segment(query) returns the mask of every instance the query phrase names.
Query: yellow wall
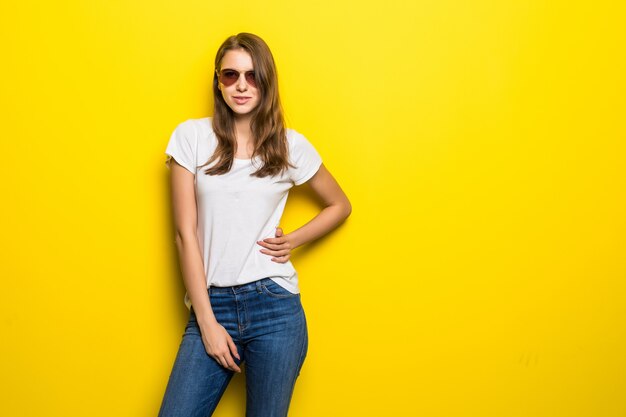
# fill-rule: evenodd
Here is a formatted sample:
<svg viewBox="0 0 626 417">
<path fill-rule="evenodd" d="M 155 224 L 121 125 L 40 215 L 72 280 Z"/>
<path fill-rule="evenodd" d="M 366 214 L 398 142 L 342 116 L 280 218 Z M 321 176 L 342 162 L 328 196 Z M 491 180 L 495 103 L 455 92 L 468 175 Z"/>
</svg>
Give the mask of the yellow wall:
<svg viewBox="0 0 626 417">
<path fill-rule="evenodd" d="M 70 0 L 63 2 L 9 2 L 0 12 L 2 116 L 2 208 L 0 380 L 1 416 L 156 416 L 187 317 L 173 236 L 164 150 L 173 128 L 183 120 L 211 114 L 210 86 L 215 50 L 228 35 L 247 30 L 263 37 L 275 53 L 288 125 L 307 135 L 353 201 L 353 217 L 334 234 L 294 254 L 310 331 L 309 353 L 294 393 L 291 416 L 339 416 L 614 417 L 626 415 L 626 330 L 625 114 L 624 3 L 616 1 L 386 1 L 376 4 L 322 0 L 308 4 L 267 0 L 255 2 Z M 317 210 L 305 187 L 293 191 L 283 223 L 286 232 L 306 222 Z M 235 377 L 214 416 L 243 416 L 245 391 L 242 375 Z"/>
</svg>

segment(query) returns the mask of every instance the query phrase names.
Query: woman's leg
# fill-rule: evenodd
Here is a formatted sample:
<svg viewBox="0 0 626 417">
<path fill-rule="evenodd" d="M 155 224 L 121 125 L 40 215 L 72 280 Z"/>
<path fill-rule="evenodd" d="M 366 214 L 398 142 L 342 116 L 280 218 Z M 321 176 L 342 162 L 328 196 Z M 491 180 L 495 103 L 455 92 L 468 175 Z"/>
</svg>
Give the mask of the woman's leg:
<svg viewBox="0 0 626 417">
<path fill-rule="evenodd" d="M 246 417 L 286 417 L 287 415 L 295 383 L 305 359 L 308 347 L 308 339 L 306 319 L 301 303 L 300 295 L 291 293 L 269 279 L 264 279 L 259 281 L 256 291 L 249 292 L 249 297 L 246 301 L 249 325 L 243 333 L 246 368 L 247 404 Z"/>
<path fill-rule="evenodd" d="M 192 308 L 190 312 L 190 317 L 171 372 L 158 417 L 209 417 L 214 411 L 234 373 L 222 366 L 206 353 L 196 318 Z M 234 315 L 236 324 L 236 310 L 229 309 L 228 297 L 211 297 L 211 302 L 218 322 L 226 328 L 237 346 L 240 356 L 243 360 L 243 351 L 240 344 L 232 331 L 233 327 L 232 319 Z M 235 362 L 241 364 L 238 360 L 234 358 Z"/>
</svg>

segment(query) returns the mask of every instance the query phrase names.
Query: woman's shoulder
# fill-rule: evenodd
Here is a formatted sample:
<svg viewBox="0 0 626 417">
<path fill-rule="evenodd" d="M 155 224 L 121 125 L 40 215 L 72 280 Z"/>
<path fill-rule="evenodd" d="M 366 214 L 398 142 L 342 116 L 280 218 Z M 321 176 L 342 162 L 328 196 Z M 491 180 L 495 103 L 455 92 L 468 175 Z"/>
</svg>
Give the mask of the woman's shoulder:
<svg viewBox="0 0 626 417">
<path fill-rule="evenodd" d="M 203 117 L 201 118 L 189 118 L 180 123 L 176 128 L 176 134 L 184 138 L 188 143 L 189 148 L 192 149 L 198 161 L 208 159 L 213 152 L 217 144 L 217 140 L 212 127 L 212 117 Z"/>
<path fill-rule="evenodd" d="M 212 123 L 212 117 L 206 116 L 208 117 L 196 118 L 190 118 L 183 122 L 184 123 L 194 126 L 198 131 L 203 133 L 208 132 L 213 132 Z"/>
<path fill-rule="evenodd" d="M 299 148 L 309 145 L 309 142 L 305 135 L 296 130 L 292 128 L 285 128 L 286 135 L 288 144 L 290 149 Z"/>
<path fill-rule="evenodd" d="M 193 132 L 193 133 L 197 139 L 198 147 L 215 146 L 216 140 L 212 124 L 212 117 L 195 118 L 191 118 L 182 122 L 179 126 L 188 132 Z"/>
<path fill-rule="evenodd" d="M 286 133 L 290 157 L 294 162 L 302 159 L 321 159 L 315 147 L 304 134 L 294 129 L 287 128 Z"/>
<path fill-rule="evenodd" d="M 187 135 L 193 135 L 200 134 L 200 135 L 213 132 L 212 126 L 212 122 L 211 117 L 205 117 L 201 118 L 193 118 L 187 119 L 181 122 L 176 126 L 175 130 Z"/>
</svg>

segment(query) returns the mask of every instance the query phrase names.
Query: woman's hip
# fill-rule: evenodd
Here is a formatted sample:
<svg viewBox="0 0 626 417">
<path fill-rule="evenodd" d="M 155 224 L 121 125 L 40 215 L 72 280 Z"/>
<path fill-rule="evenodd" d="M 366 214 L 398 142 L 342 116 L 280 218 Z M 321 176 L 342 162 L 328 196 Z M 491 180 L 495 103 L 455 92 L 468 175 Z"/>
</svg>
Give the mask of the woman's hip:
<svg viewBox="0 0 626 417">
<path fill-rule="evenodd" d="M 296 336 L 306 333 L 306 319 L 301 300 L 300 293 L 291 293 L 268 277 L 250 283 L 229 287 L 209 287 L 208 291 L 212 309 L 217 321 L 222 324 L 233 338 L 242 341 L 274 332 L 290 333 Z M 190 320 L 196 320 L 192 305 Z"/>
</svg>

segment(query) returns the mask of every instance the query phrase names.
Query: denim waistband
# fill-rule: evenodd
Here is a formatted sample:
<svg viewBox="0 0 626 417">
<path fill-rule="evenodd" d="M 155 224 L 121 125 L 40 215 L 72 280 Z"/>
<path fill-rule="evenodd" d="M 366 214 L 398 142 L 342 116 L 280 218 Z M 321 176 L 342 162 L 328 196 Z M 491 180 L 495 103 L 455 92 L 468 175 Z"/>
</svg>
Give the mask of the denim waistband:
<svg viewBox="0 0 626 417">
<path fill-rule="evenodd" d="M 270 277 L 266 277 L 258 280 L 243 284 L 232 286 L 220 287 L 214 286 L 210 286 L 208 290 L 210 294 L 215 293 L 241 293 L 251 291 L 261 291 L 261 285 L 266 284 L 273 282 Z"/>
</svg>

